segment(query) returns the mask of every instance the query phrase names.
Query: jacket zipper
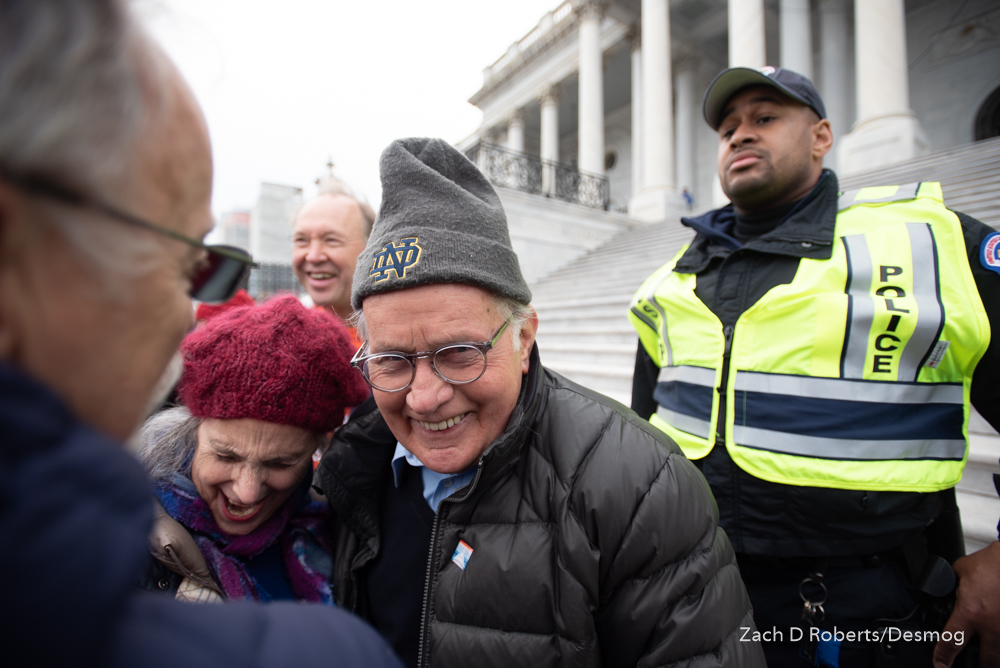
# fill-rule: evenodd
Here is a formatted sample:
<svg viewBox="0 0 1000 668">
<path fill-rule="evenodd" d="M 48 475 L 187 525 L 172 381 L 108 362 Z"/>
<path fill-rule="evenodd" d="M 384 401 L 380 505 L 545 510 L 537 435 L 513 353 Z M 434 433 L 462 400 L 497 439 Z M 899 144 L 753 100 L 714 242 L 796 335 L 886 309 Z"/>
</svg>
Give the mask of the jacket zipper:
<svg viewBox="0 0 1000 668">
<path fill-rule="evenodd" d="M 428 623 L 430 611 L 429 608 L 429 594 L 430 590 L 436 551 L 437 534 L 439 523 L 439 512 L 436 512 L 432 526 L 432 530 L 430 546 L 423 598 L 423 611 L 419 636 L 417 668 L 423 665 L 426 629 Z"/>
<path fill-rule="evenodd" d="M 432 525 L 432 530 L 423 598 L 423 611 L 419 636 L 417 668 L 421 668 L 424 664 L 426 630 L 429 622 L 430 612 L 430 600 L 429 596 L 432 584 L 437 546 L 437 537 L 441 507 L 447 502 L 454 503 L 460 501 L 454 497 L 447 497 L 440 502 Z M 474 489 L 482 473 L 482 462 L 481 460 L 475 477 L 470 485 L 468 490 L 461 500 L 467 499 Z"/>
<path fill-rule="evenodd" d="M 727 394 L 729 369 L 734 330 L 734 326 L 730 325 L 724 327 L 724 351 L 720 385 L 718 391 L 720 396 L 716 427 L 716 445 L 725 447 L 725 424 L 726 426 L 725 414 L 727 410 Z"/>
<path fill-rule="evenodd" d="M 767 240 L 774 240 L 792 243 L 808 243 L 819 246 L 831 246 L 833 242 L 828 240 L 806 239 L 798 238 L 796 239 L 784 237 L 772 237 Z"/>
</svg>

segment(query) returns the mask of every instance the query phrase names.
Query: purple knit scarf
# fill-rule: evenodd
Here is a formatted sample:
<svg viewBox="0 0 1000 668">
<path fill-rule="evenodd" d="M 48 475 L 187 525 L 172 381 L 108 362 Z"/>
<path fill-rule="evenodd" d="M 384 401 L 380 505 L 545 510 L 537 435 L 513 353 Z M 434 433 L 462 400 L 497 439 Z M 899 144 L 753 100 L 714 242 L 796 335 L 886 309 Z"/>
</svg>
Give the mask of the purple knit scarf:
<svg viewBox="0 0 1000 668">
<path fill-rule="evenodd" d="M 215 521 L 208 505 L 202 500 L 189 477 L 176 473 L 169 483 L 159 483 L 155 491 L 167 513 L 190 530 L 205 557 L 213 576 L 231 600 L 267 600 L 246 568 L 246 561 L 260 554 L 278 540 L 292 591 L 298 600 L 334 605 L 329 579 L 332 571 L 332 540 L 327 527 L 326 504 L 309 502 L 308 485 L 299 490 L 257 529 L 245 536 L 232 536 L 222 531 Z"/>
</svg>

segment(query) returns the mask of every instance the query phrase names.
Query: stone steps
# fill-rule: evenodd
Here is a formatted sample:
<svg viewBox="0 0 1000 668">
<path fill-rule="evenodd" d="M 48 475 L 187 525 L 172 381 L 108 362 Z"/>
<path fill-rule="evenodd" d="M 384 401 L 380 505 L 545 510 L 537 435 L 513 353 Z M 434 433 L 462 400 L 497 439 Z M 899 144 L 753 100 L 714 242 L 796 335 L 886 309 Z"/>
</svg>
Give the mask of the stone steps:
<svg viewBox="0 0 1000 668">
<path fill-rule="evenodd" d="M 1000 155 L 1000 140 L 994 138 L 955 147 L 912 159 L 903 163 L 883 167 L 845 177 L 843 182 L 872 182 L 872 175 L 893 177 L 913 173 L 921 174 L 932 173 L 936 175 L 944 174 L 961 169 L 960 165 L 981 166 L 989 164 Z M 921 177 L 922 180 L 932 180 L 931 178 Z"/>
<path fill-rule="evenodd" d="M 961 511 L 967 548 L 969 552 L 982 548 L 997 538 L 997 525 L 1000 512 L 1000 501 L 993 483 L 992 474 L 999 472 L 998 463 L 1000 456 L 1000 438 L 995 432 L 991 434 L 979 433 L 970 433 L 970 455 L 961 481 L 957 486 L 957 499 Z"/>
<path fill-rule="evenodd" d="M 663 264 L 663 249 L 668 246 L 680 248 L 694 237 L 693 231 L 682 227 L 683 234 L 677 242 L 669 238 L 641 240 L 636 240 L 636 247 L 624 248 L 616 252 L 610 251 L 601 255 L 601 259 L 609 264 L 605 265 L 599 273 L 594 273 L 597 268 L 590 263 L 576 266 L 572 264 L 559 270 L 548 278 L 545 286 L 553 286 L 563 283 L 574 283 L 580 279 L 605 281 L 610 277 L 625 275 L 633 276 L 638 269 L 655 268 Z"/>
<path fill-rule="evenodd" d="M 581 324 L 579 320 L 587 320 L 587 331 L 609 327 L 616 330 L 623 326 L 633 329 L 623 314 L 628 308 L 629 300 L 619 298 L 605 306 L 580 307 L 576 308 L 540 308 L 536 309 L 539 315 L 539 333 L 543 334 L 555 329 L 562 330 L 576 327 Z"/>
<path fill-rule="evenodd" d="M 629 323 L 619 323 L 615 322 L 613 327 L 604 328 L 592 327 L 585 329 L 572 326 L 557 327 L 550 324 L 539 326 L 538 338 L 540 345 L 547 344 L 549 348 L 556 346 L 571 345 L 577 342 L 617 344 L 624 344 L 633 343 L 633 348 L 637 340 L 637 335 Z"/>
<path fill-rule="evenodd" d="M 641 283 L 694 236 L 693 231 L 676 222 L 650 226 L 641 224 L 611 237 L 600 246 L 531 285 L 539 320 L 538 342 L 543 363 L 575 381 L 628 405 L 631 398 L 631 383 L 637 337 L 626 316 L 629 301 Z M 1000 138 L 960 147 L 886 168 L 841 179 L 843 191 L 868 185 L 899 184 L 917 181 L 942 181 L 946 205 L 996 227 L 1000 226 Z M 958 494 L 969 549 L 977 549 L 995 538 L 1000 506 L 990 475 L 998 470 L 1000 439 L 980 417 L 972 426 L 970 457 Z M 694 218 L 706 210 L 689 212 Z"/>
<path fill-rule="evenodd" d="M 946 205 L 955 210 L 968 214 L 996 228 L 1000 225 L 1000 138 L 993 138 L 915 159 L 902 164 L 846 177 L 841 180 L 841 187 L 845 190 L 876 184 L 898 184 L 916 181 L 941 181 Z"/>
</svg>

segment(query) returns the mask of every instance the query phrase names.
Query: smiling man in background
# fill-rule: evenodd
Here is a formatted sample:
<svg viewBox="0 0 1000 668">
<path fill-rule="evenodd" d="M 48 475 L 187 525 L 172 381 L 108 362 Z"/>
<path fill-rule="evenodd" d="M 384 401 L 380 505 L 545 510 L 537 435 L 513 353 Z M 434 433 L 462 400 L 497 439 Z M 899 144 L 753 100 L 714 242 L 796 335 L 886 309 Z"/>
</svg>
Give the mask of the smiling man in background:
<svg viewBox="0 0 1000 668">
<path fill-rule="evenodd" d="M 364 248 L 375 219 L 375 214 L 371 207 L 344 187 L 335 187 L 320 194 L 301 208 L 294 221 L 292 234 L 293 246 L 292 264 L 295 275 L 315 305 L 328 310 L 346 322 L 353 314 L 351 306 L 351 289 L 358 256 Z"/>
</svg>

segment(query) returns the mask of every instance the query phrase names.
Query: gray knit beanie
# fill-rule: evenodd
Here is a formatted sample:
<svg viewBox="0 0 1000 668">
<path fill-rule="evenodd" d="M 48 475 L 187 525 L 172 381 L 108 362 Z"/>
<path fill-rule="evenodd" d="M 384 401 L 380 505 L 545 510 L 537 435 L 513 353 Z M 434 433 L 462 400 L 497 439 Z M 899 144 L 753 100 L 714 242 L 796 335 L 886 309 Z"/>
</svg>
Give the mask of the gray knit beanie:
<svg viewBox="0 0 1000 668">
<path fill-rule="evenodd" d="M 476 286 L 525 304 L 530 302 L 531 296 L 510 241 L 505 213 L 496 193 L 485 177 L 463 154 L 442 139 L 410 138 L 393 141 L 380 157 L 380 174 L 382 185 L 382 203 L 366 247 L 359 257 L 353 282 L 352 307 L 360 311 L 364 299 L 370 295 L 422 285 L 440 283 L 460 283 Z"/>
</svg>

